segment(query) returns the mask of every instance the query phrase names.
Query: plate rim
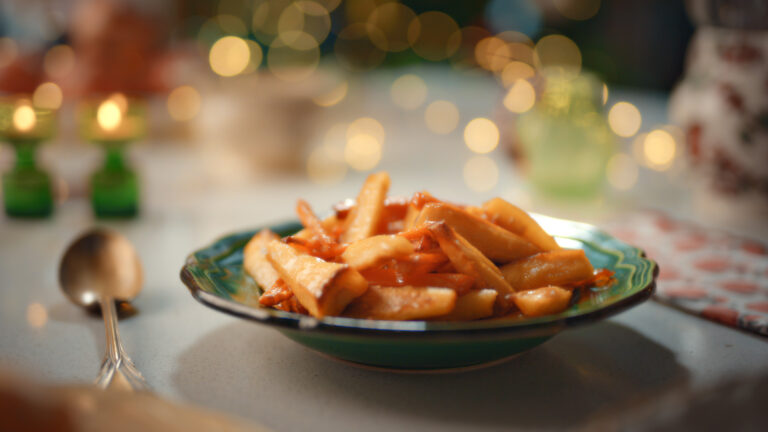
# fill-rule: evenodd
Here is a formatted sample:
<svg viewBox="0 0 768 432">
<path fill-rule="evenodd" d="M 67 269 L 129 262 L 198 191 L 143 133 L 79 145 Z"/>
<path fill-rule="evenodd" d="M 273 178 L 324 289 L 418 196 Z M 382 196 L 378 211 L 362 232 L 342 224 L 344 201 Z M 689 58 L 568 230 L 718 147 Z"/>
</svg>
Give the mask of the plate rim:
<svg viewBox="0 0 768 432">
<path fill-rule="evenodd" d="M 404 337 L 476 337 L 480 335 L 491 337 L 525 336 L 530 337 L 553 335 L 564 329 L 592 323 L 610 317 L 639 304 L 651 297 L 655 290 L 659 269 L 658 263 L 648 257 L 642 249 L 628 244 L 589 224 L 539 215 L 532 213 L 535 218 L 555 221 L 568 224 L 574 228 L 588 231 L 601 238 L 613 241 L 634 252 L 637 258 L 647 262 L 653 272 L 647 284 L 635 292 L 599 308 L 570 316 L 553 315 L 525 320 L 507 321 L 503 320 L 484 320 L 461 322 L 372 320 L 338 317 L 327 317 L 320 319 L 309 316 L 267 308 L 258 308 L 246 305 L 233 300 L 228 300 L 206 291 L 201 284 L 215 286 L 209 277 L 202 278 L 194 274 L 201 264 L 196 255 L 232 238 L 251 235 L 266 227 L 276 231 L 286 231 L 301 226 L 294 220 L 265 225 L 259 228 L 234 232 L 220 237 L 202 248 L 196 250 L 187 257 L 180 273 L 180 278 L 195 299 L 207 307 L 244 319 L 290 331 L 330 333 L 349 336 Z M 623 252 L 619 264 L 627 257 Z"/>
</svg>

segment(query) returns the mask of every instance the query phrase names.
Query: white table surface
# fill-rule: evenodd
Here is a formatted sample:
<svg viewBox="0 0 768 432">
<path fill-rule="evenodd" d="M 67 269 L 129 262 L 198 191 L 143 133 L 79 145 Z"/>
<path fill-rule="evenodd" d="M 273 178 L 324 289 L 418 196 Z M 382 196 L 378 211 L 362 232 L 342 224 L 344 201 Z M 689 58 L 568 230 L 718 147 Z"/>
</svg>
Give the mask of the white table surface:
<svg viewBox="0 0 768 432">
<path fill-rule="evenodd" d="M 304 197 L 320 211 L 344 196 L 354 196 L 364 174 L 352 174 L 335 186 L 315 186 L 300 175 L 265 176 L 239 183 L 209 173 L 206 155 L 184 144 L 144 145 L 132 152 L 145 180 L 143 213 L 136 221 L 94 222 L 87 200 L 80 195 L 62 202 L 50 220 L 30 221 L 0 218 L 0 368 L 15 370 L 49 382 L 89 382 L 95 377 L 104 349 L 103 323 L 68 303 L 59 292 L 56 271 L 64 247 L 81 231 L 96 224 L 118 229 L 134 243 L 145 265 L 145 289 L 135 303 L 140 313 L 119 323 L 127 351 L 156 392 L 166 397 L 232 413 L 278 430 L 440 430 L 496 430 L 575 427 L 638 400 L 681 388 L 698 390 L 735 377 L 756 377 L 768 374 L 768 344 L 764 339 L 682 313 L 651 301 L 603 322 L 568 331 L 514 361 L 478 371 L 452 375 L 401 375 L 361 370 L 321 357 L 281 336 L 277 331 L 214 311 L 194 301 L 178 277 L 185 256 L 223 234 L 291 217 L 296 198 Z M 671 187 L 669 176 L 643 171 L 639 185 L 625 194 L 612 193 L 587 205 L 563 205 L 528 199 L 527 191 L 500 149 L 492 154 L 501 169 L 499 186 L 480 195 L 469 190 L 461 178 L 462 165 L 471 154 L 463 145 L 460 130 L 441 138 L 424 129 L 421 110 L 415 114 L 398 111 L 387 99 L 386 90 L 395 75 L 385 71 L 366 82 L 368 95 L 354 106 L 333 108 L 320 115 L 320 124 L 369 114 L 381 120 L 388 132 L 381 168 L 391 171 L 395 195 L 426 189 L 451 200 L 478 203 L 494 195 L 524 200 L 529 206 L 559 216 L 598 222 L 638 207 L 658 207 L 684 218 L 768 240 L 763 223 L 748 217 L 739 222 L 708 219 L 683 187 Z M 417 71 L 430 78 L 430 99 L 451 98 L 460 106 L 463 126 L 471 116 L 491 116 L 499 95 L 493 84 L 477 77 L 462 77 L 462 87 L 443 71 Z M 45 150 L 43 157 L 55 171 L 90 164 L 95 150 L 74 144 L 59 143 Z M 640 106 L 648 127 L 665 121 L 664 97 L 627 92 L 618 94 Z M 34 328 L 27 319 L 27 307 L 37 302 L 48 312 L 44 326 Z"/>
</svg>

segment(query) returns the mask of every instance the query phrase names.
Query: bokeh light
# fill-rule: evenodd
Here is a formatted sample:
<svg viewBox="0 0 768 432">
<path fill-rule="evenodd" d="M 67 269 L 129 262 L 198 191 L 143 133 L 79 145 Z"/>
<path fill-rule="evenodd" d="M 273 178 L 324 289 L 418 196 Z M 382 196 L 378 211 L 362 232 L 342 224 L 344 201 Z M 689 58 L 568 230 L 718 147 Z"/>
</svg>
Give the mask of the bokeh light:
<svg viewBox="0 0 768 432">
<path fill-rule="evenodd" d="M 324 6 L 325 9 L 329 12 L 331 12 L 335 10 L 340 4 L 342 0 L 315 0 L 319 3 Z"/>
<path fill-rule="evenodd" d="M 15 129 L 21 132 L 26 132 L 32 130 L 35 126 L 37 122 L 37 117 L 34 110 L 28 101 L 20 101 L 13 114 L 12 122 Z"/>
<path fill-rule="evenodd" d="M 4 68 L 13 62 L 16 58 L 18 54 L 18 45 L 14 39 L 7 37 L 2 37 L 0 40 L 0 68 Z"/>
<path fill-rule="evenodd" d="M 571 76 L 577 76 L 581 70 L 582 60 L 581 53 L 577 45 L 570 39 L 561 35 L 550 35 L 542 38 L 536 43 L 534 50 L 534 59 L 536 66 L 540 69 L 552 68 L 557 67 L 561 68 Z"/>
<path fill-rule="evenodd" d="M 475 57 L 478 64 L 485 69 L 494 72 L 501 72 L 507 64 L 511 61 L 512 55 L 511 48 L 507 42 L 498 37 L 492 36 L 483 39 L 479 41 L 475 48 Z"/>
<path fill-rule="evenodd" d="M 600 8 L 601 0 L 554 0 L 554 4 L 558 11 L 565 17 L 574 20 L 586 20 L 596 15 Z"/>
<path fill-rule="evenodd" d="M 642 118 L 638 109 L 631 103 L 622 101 L 613 105 L 609 111 L 608 116 L 609 125 L 614 133 L 622 137 L 630 137 L 636 134 L 640 128 L 642 122 Z"/>
<path fill-rule="evenodd" d="M 630 189 L 636 184 L 638 177 L 638 167 L 635 161 L 630 156 L 625 153 L 618 153 L 610 158 L 606 166 L 606 178 L 609 184 L 616 189 L 621 190 L 626 190 Z"/>
<path fill-rule="evenodd" d="M 278 10 L 271 9 L 269 0 L 255 0 L 253 3 L 253 10 L 251 22 L 251 28 L 254 33 L 268 33 L 266 27 L 268 21 L 275 25 L 274 30 L 276 33 L 276 26 L 282 9 Z"/>
<path fill-rule="evenodd" d="M 676 152 L 676 143 L 674 137 L 667 131 L 660 129 L 656 129 L 648 133 L 644 141 L 643 150 L 644 160 L 648 167 L 661 171 L 669 168 L 673 162 Z"/>
<path fill-rule="evenodd" d="M 385 131 L 380 122 L 375 119 L 368 117 L 363 117 L 357 119 L 348 125 L 346 132 L 346 139 L 348 141 L 357 135 L 367 135 L 373 137 L 379 143 L 383 145 L 385 138 Z"/>
<path fill-rule="evenodd" d="M 425 122 L 429 130 L 437 134 L 448 134 L 455 130 L 458 125 L 460 118 L 460 114 L 458 109 L 455 104 L 449 101 L 442 100 L 438 100 L 429 104 L 425 111 Z"/>
<path fill-rule="evenodd" d="M 348 1 L 344 2 L 344 12 L 348 22 L 352 24 L 365 24 L 370 16 L 376 8 L 379 1 L 375 0 L 355 0 L 353 1 Z"/>
<path fill-rule="evenodd" d="M 410 23 L 416 18 L 416 14 L 409 8 L 397 2 L 387 2 L 380 5 L 373 10 L 368 17 L 366 28 L 372 36 L 372 40 L 380 50 L 395 52 L 403 51 L 409 47 L 408 31 Z"/>
<path fill-rule="evenodd" d="M 499 170 L 497 164 L 492 158 L 485 156 L 472 156 L 465 164 L 463 168 L 463 177 L 466 185 L 472 190 L 476 192 L 485 192 L 491 190 L 498 184 L 499 174 Z"/>
<path fill-rule="evenodd" d="M 495 36 L 485 38 L 479 41 L 475 48 L 475 57 L 478 64 L 483 68 L 498 74 L 503 73 L 504 69 L 513 62 L 520 62 L 529 65 L 533 64 L 533 43 L 527 36 L 519 32 L 513 31 L 506 31 Z M 507 73 L 513 73 L 513 69 Z"/>
<path fill-rule="evenodd" d="M 43 66 L 46 74 L 52 78 L 60 78 L 68 74 L 73 68 L 75 64 L 75 56 L 74 51 L 70 46 L 62 44 L 53 47 L 45 54 Z"/>
<path fill-rule="evenodd" d="M 42 328 L 47 323 L 48 319 L 48 314 L 46 308 L 42 304 L 38 303 L 30 303 L 27 308 L 26 315 L 27 321 L 30 326 L 34 328 Z"/>
<path fill-rule="evenodd" d="M 605 105 L 606 105 L 609 97 L 609 88 L 608 90 L 607 84 L 604 83 L 602 86 L 602 104 Z"/>
<path fill-rule="evenodd" d="M 336 41 L 334 47 L 335 54 L 338 61 L 342 66 L 351 71 L 359 71 L 371 69 L 377 66 L 383 62 L 386 55 L 385 51 L 378 48 L 378 45 L 386 44 L 386 39 L 376 28 L 368 27 L 364 24 L 354 24 L 346 27 L 339 33 Z M 371 40 L 376 40 L 378 37 L 379 41 L 375 43 Z"/>
<path fill-rule="evenodd" d="M 268 45 L 272 43 L 278 35 L 278 26 L 283 12 L 294 4 L 294 0 L 255 0 L 253 4 L 253 13 L 251 23 L 253 33 L 257 39 L 263 43 Z"/>
<path fill-rule="evenodd" d="M 297 40 L 291 47 L 281 39 L 275 39 L 270 46 L 267 55 L 267 65 L 271 73 L 282 80 L 292 82 L 303 80 L 308 78 L 314 73 L 318 66 L 320 59 L 320 50 L 316 43 L 309 43 L 314 40 L 310 35 L 303 33 L 298 33 Z M 299 46 L 308 47 L 305 49 L 298 49 L 293 47 Z"/>
<path fill-rule="evenodd" d="M 338 183 L 345 177 L 347 170 L 345 162 L 344 145 L 339 146 L 337 142 L 329 142 L 327 141 L 312 151 L 307 160 L 307 175 L 312 182 L 319 184 L 328 185 Z"/>
<path fill-rule="evenodd" d="M 469 26 L 459 29 L 460 35 L 452 36 L 452 38 L 460 38 L 461 42 L 457 51 L 451 59 L 452 62 L 455 67 L 473 67 L 478 66 L 476 55 L 476 45 L 482 40 L 491 36 L 489 32 L 484 28 L 477 26 Z"/>
<path fill-rule="evenodd" d="M 261 46 L 257 43 L 251 40 L 245 40 L 245 41 L 249 48 L 250 52 L 250 57 L 249 62 L 245 69 L 240 74 L 246 74 L 255 72 L 261 64 L 263 59 L 263 52 Z"/>
<path fill-rule="evenodd" d="M 278 21 L 278 37 L 287 45 L 293 48 L 302 49 L 308 49 L 312 47 L 311 45 L 318 45 L 324 41 L 330 32 L 331 28 L 331 18 L 326 8 L 322 5 L 314 1 L 303 0 L 292 3 L 283 10 Z M 307 34 L 309 38 L 300 35 Z"/>
<path fill-rule="evenodd" d="M 201 102 L 200 93 L 193 87 L 185 85 L 175 89 L 169 94 L 166 105 L 169 113 L 172 118 L 177 121 L 188 121 L 193 119 L 199 113 Z"/>
<path fill-rule="evenodd" d="M 519 79 L 512 86 L 509 90 L 503 101 L 504 106 L 510 111 L 514 113 L 523 113 L 529 110 L 534 106 L 536 99 L 535 89 L 527 80 Z"/>
<path fill-rule="evenodd" d="M 346 129 L 346 144 L 344 150 L 344 159 L 352 168 L 358 171 L 367 171 L 372 169 L 377 166 L 381 158 L 383 145 L 385 137 L 385 131 L 381 123 L 374 119 L 369 117 L 365 117 L 357 119 L 348 125 Z"/>
<path fill-rule="evenodd" d="M 367 171 L 376 167 L 381 159 L 382 149 L 382 144 L 373 136 L 361 133 L 348 138 L 345 148 L 344 155 L 345 159 L 349 166 L 358 171 Z"/>
<path fill-rule="evenodd" d="M 412 74 L 405 74 L 396 79 L 393 83 L 390 89 L 390 96 L 393 102 L 398 106 L 406 110 L 412 110 L 421 106 L 426 99 L 428 90 L 426 84 L 423 79 L 416 75 Z"/>
<path fill-rule="evenodd" d="M 224 77 L 229 77 L 237 75 L 244 71 L 249 64 L 251 55 L 249 45 L 242 39 L 235 36 L 225 36 L 216 41 L 211 48 L 209 54 L 209 61 L 211 69 L 217 74 Z"/>
<path fill-rule="evenodd" d="M 535 76 L 535 70 L 528 64 L 518 61 L 512 61 L 505 65 L 501 72 L 501 77 L 502 83 L 505 87 L 509 87 L 519 80 L 525 80 Z"/>
<path fill-rule="evenodd" d="M 435 11 L 429 11 L 421 14 L 410 22 L 407 35 L 409 43 L 415 53 L 425 59 L 432 61 L 438 61 L 443 60 L 453 55 L 458 49 L 461 43 L 461 33 L 457 24 L 451 17 L 444 13 Z"/>
<path fill-rule="evenodd" d="M 32 102 L 34 106 L 45 109 L 56 110 L 61 107 L 63 99 L 63 94 L 61 88 L 56 84 L 52 82 L 47 82 L 39 85 L 35 90 L 32 97 Z"/>
<path fill-rule="evenodd" d="M 112 99 L 108 99 L 100 104 L 97 110 L 97 122 L 104 130 L 111 131 L 116 129 L 122 121 L 122 112 L 120 107 L 116 101 Z"/>
<path fill-rule="evenodd" d="M 464 139 L 465 143 L 470 150 L 476 153 L 483 154 L 491 152 L 498 146 L 499 140 L 499 130 L 495 123 L 489 119 L 480 117 L 471 120 L 464 129 Z"/>
<path fill-rule="evenodd" d="M 349 85 L 347 81 L 343 81 L 332 89 L 312 99 L 319 106 L 324 107 L 328 107 L 333 106 L 337 104 L 343 100 L 346 96 L 348 92 Z"/>
<path fill-rule="evenodd" d="M 644 155 L 644 143 L 648 133 L 641 133 L 634 137 L 631 146 L 631 152 L 633 156 L 635 161 L 641 164 L 645 165 L 646 163 Z"/>
<path fill-rule="evenodd" d="M 243 21 L 238 17 L 233 15 L 225 14 L 221 14 L 223 15 L 218 15 L 215 19 L 218 25 L 224 33 L 231 35 L 245 37 L 248 33 L 248 29 Z"/>
<path fill-rule="evenodd" d="M 533 64 L 534 62 L 533 41 L 526 35 L 518 31 L 508 30 L 496 35 L 496 37 L 504 41 L 508 44 L 508 49 L 512 60 L 521 61 L 528 64 Z"/>
</svg>

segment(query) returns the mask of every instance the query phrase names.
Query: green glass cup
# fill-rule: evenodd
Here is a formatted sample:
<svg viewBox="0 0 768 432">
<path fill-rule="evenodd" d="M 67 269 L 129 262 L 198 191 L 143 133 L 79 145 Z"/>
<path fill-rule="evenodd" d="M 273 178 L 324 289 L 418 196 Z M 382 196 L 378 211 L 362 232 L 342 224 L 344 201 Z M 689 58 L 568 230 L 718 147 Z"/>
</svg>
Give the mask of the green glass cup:
<svg viewBox="0 0 768 432">
<path fill-rule="evenodd" d="M 54 209 L 51 177 L 36 164 L 36 150 L 42 142 L 53 136 L 55 125 L 55 115 L 53 111 L 33 107 L 25 97 L 0 100 L 0 138 L 13 146 L 16 154 L 15 166 L 9 171 L 3 174 L 2 179 L 3 200 L 6 214 L 12 217 L 29 218 L 37 218 L 50 216 Z"/>
<path fill-rule="evenodd" d="M 113 94 L 106 98 L 84 101 L 80 109 L 80 126 L 81 136 L 103 148 L 105 152 L 104 165 L 92 175 L 90 180 L 91 200 L 94 213 L 98 218 L 131 218 L 138 215 L 140 208 L 140 188 L 138 175 L 125 160 L 125 151 L 130 143 L 143 137 L 146 129 L 146 110 L 143 101 L 135 98 L 128 98 L 121 94 Z"/>
<path fill-rule="evenodd" d="M 615 139 L 605 118 L 601 101 L 602 85 L 598 80 L 586 73 L 574 77 L 556 70 L 543 74 L 544 88 L 541 97 L 533 109 L 521 115 L 517 122 L 517 133 L 523 157 L 524 170 L 533 187 L 544 195 L 563 198 L 583 198 L 598 195 L 604 184 L 606 163 L 615 150 Z"/>
</svg>

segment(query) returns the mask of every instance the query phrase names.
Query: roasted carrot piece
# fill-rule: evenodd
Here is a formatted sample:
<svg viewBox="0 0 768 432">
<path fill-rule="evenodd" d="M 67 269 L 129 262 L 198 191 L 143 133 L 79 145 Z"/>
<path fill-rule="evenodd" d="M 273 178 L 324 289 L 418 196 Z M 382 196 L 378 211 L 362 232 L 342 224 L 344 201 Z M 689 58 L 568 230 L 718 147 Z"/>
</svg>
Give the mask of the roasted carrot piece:
<svg viewBox="0 0 768 432">
<path fill-rule="evenodd" d="M 369 175 L 359 193 L 356 201 L 356 205 L 350 212 L 346 220 L 346 228 L 340 239 L 341 243 L 349 243 L 369 237 L 373 235 L 378 227 L 382 217 L 386 195 L 390 184 L 390 180 L 389 175 L 385 172 L 381 172 Z"/>
<path fill-rule="evenodd" d="M 306 201 L 299 199 L 297 203 L 296 211 L 301 222 L 304 227 L 312 232 L 315 236 L 319 237 L 322 241 L 330 244 L 335 242 L 327 232 L 322 222 L 315 214 L 308 203 Z"/>
<path fill-rule="evenodd" d="M 533 317 L 547 315 L 562 312 L 567 308 L 572 296 L 572 291 L 555 286 L 548 286 L 529 290 L 517 292 L 512 296 L 512 300 L 525 316 Z"/>
<path fill-rule="evenodd" d="M 592 278 L 594 269 L 583 250 L 568 250 L 562 249 L 553 251 L 540 253 L 508 264 L 500 268 L 504 278 L 516 291 L 523 291 L 550 285 L 564 286 Z"/>
<path fill-rule="evenodd" d="M 369 319 L 400 320 L 426 319 L 447 314 L 454 308 L 457 295 L 453 290 L 443 288 L 406 286 L 398 287 L 372 286 L 367 292 L 353 301 L 344 312 L 344 316 Z"/>
<path fill-rule="evenodd" d="M 431 222 L 443 222 L 450 227 L 480 251 L 486 257 L 492 261 L 499 263 L 505 263 L 541 252 L 538 248 L 523 238 L 488 221 L 473 215 L 461 208 L 443 203 L 439 204 L 432 203 L 425 205 L 416 221 L 415 226 L 425 225 Z"/>
<path fill-rule="evenodd" d="M 499 293 L 496 302 L 500 309 L 505 311 L 509 306 L 508 296 L 514 292 L 513 288 L 505 281 L 500 271 L 494 264 L 466 239 L 459 234 L 444 222 L 429 223 L 429 228 L 435 236 L 443 251 L 457 270 L 474 278 L 479 288 L 492 288 Z"/>
<path fill-rule="evenodd" d="M 526 212 L 514 205 L 500 198 L 495 198 L 483 204 L 483 209 L 490 220 L 497 225 L 509 231 L 521 236 L 533 244 L 539 249 L 543 251 L 551 251 L 560 249 L 554 238 L 544 231 L 538 223 Z"/>
<path fill-rule="evenodd" d="M 284 301 L 293 296 L 293 292 L 289 288 L 282 279 L 278 279 L 275 284 L 264 292 L 259 299 L 259 303 L 265 306 L 273 306 Z"/>
<path fill-rule="evenodd" d="M 421 210 L 426 204 L 433 203 L 441 203 L 442 201 L 436 198 L 429 193 L 430 192 L 422 191 L 420 192 L 416 192 L 412 197 L 410 202 L 417 210 Z"/>
<path fill-rule="evenodd" d="M 307 309 L 302 306 L 294 294 L 287 299 L 273 306 L 277 309 L 285 311 L 303 314 L 308 314 Z"/>
</svg>

